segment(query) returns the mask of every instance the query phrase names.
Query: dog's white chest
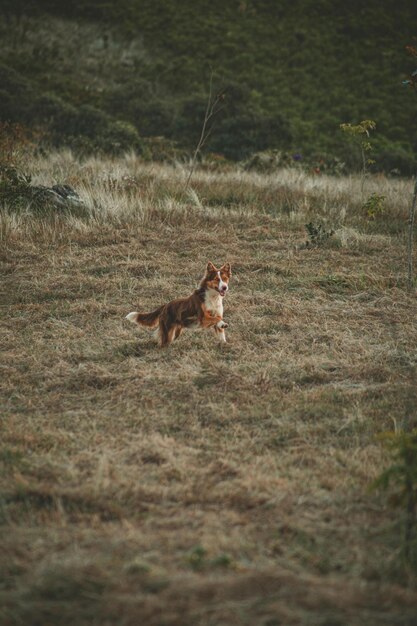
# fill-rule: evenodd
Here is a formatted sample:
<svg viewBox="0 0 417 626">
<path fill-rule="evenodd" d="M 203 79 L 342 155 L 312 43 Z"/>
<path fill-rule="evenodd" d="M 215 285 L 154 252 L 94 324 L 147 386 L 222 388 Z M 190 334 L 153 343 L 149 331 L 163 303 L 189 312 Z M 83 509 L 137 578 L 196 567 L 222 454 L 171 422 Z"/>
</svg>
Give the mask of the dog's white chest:
<svg viewBox="0 0 417 626">
<path fill-rule="evenodd" d="M 205 294 L 205 305 L 207 310 L 214 316 L 218 316 L 223 317 L 223 306 L 222 297 L 216 292 L 212 290 L 208 290 Z"/>
</svg>

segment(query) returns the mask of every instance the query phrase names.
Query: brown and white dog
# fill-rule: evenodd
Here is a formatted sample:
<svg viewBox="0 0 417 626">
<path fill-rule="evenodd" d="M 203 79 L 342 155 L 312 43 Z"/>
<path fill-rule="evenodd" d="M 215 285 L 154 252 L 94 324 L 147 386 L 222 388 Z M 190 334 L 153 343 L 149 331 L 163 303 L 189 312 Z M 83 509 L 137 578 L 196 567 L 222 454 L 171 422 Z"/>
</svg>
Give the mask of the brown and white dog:
<svg viewBox="0 0 417 626">
<path fill-rule="evenodd" d="M 228 325 L 223 321 L 223 299 L 229 288 L 228 284 L 231 274 L 231 267 L 229 263 L 224 264 L 219 270 L 209 261 L 199 287 L 187 298 L 181 298 L 170 301 L 150 313 L 131 312 L 125 318 L 138 325 L 158 330 L 161 347 L 166 346 L 179 337 L 184 328 L 196 327 L 207 328 L 213 328 L 221 342 L 226 342 L 225 329 Z"/>
</svg>

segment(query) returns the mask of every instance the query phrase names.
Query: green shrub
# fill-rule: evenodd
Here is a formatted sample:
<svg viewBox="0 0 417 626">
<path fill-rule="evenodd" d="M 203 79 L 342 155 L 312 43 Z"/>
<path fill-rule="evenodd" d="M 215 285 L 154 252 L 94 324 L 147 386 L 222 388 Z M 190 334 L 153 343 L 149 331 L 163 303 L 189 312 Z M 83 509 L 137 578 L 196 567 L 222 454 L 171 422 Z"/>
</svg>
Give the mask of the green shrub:
<svg viewBox="0 0 417 626">
<path fill-rule="evenodd" d="M 414 175 L 417 168 L 417 160 L 415 155 L 411 150 L 406 148 L 401 144 L 397 142 L 391 142 L 385 139 L 381 139 L 375 146 L 375 159 L 378 166 L 378 170 L 386 172 L 388 174 L 395 175 L 410 176 Z"/>
<path fill-rule="evenodd" d="M 210 150 L 224 154 L 227 159 L 238 160 L 245 159 L 252 153 L 269 149 L 279 149 L 288 147 L 291 143 L 292 135 L 288 124 L 280 114 L 273 116 L 266 116 L 254 111 L 241 110 L 235 114 L 223 118 L 216 123 L 215 129 L 207 145 Z"/>
<path fill-rule="evenodd" d="M 294 164 L 294 160 L 288 152 L 283 152 L 279 150 L 268 150 L 252 153 L 244 163 L 244 169 L 251 171 L 256 171 L 262 173 L 270 173 L 277 170 L 278 168 L 290 166 Z"/>
<path fill-rule="evenodd" d="M 30 201 L 32 193 L 31 186 L 31 177 L 25 174 L 12 165 L 2 164 L 0 166 L 0 205 L 3 210 L 6 206 L 12 208 L 20 208 L 25 205 Z"/>
<path fill-rule="evenodd" d="M 224 101 L 219 108 L 212 125 L 212 129 L 205 144 L 205 150 L 224 155 L 227 159 L 236 160 L 246 159 L 253 153 L 270 149 L 285 149 L 291 145 L 292 133 L 288 122 L 279 111 L 270 116 L 262 110 L 247 87 L 232 85 L 224 89 Z M 182 101 L 173 130 L 173 137 L 190 148 L 194 148 L 200 135 L 207 104 L 207 96 L 201 93 Z"/>
<path fill-rule="evenodd" d="M 338 156 L 325 153 L 314 153 L 303 162 L 305 169 L 310 170 L 318 174 L 328 174 L 334 176 L 338 176 L 346 173 L 346 163 Z"/>
<path fill-rule="evenodd" d="M 405 561 L 417 572 L 417 429 L 415 428 L 408 432 L 401 431 L 397 434 L 389 432 L 381 436 L 381 440 L 390 453 L 392 463 L 374 482 L 372 487 L 387 492 L 389 496 L 389 503 L 402 511 L 404 518 L 403 553 Z"/>
<path fill-rule="evenodd" d="M 29 124 L 31 121 L 30 107 L 35 95 L 34 89 L 29 81 L 23 77 L 16 71 L 4 65 L 0 64 L 0 83 L 2 90 L 2 96 L 0 100 L 0 121 L 16 122 L 25 124 Z"/>
<path fill-rule="evenodd" d="M 144 156 L 154 161 L 161 162 L 172 162 L 185 159 L 187 155 L 187 152 L 179 147 L 178 143 L 164 137 L 150 137 L 144 139 Z"/>
<path fill-rule="evenodd" d="M 105 152 L 109 152 L 113 154 L 118 154 L 128 150 L 133 149 L 140 154 L 145 156 L 148 154 L 144 143 L 134 126 L 128 122 L 122 121 L 115 121 L 107 120 L 106 126 L 103 133 L 102 142 L 102 148 Z"/>
<path fill-rule="evenodd" d="M 38 137 L 28 129 L 20 124 L 8 122 L 0 122 L 0 165 L 4 166 L 19 167 L 24 167 L 27 161 L 34 153 L 36 149 Z"/>
<path fill-rule="evenodd" d="M 374 220 L 385 212 L 385 202 L 386 196 L 381 194 L 373 193 L 367 199 L 362 208 L 364 209 L 368 218 Z"/>
<path fill-rule="evenodd" d="M 333 235 L 335 231 L 333 230 L 327 230 L 325 226 L 321 223 L 315 224 L 311 222 L 305 225 L 306 232 L 307 230 L 308 239 L 306 243 L 306 247 L 316 247 L 323 246 Z"/>
</svg>

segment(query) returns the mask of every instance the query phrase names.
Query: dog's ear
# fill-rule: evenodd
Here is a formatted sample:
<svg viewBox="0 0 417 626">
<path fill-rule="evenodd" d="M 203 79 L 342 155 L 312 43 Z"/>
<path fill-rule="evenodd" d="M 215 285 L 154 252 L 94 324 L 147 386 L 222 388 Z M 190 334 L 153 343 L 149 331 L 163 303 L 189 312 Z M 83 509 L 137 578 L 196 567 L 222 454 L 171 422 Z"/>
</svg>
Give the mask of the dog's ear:
<svg viewBox="0 0 417 626">
<path fill-rule="evenodd" d="M 209 273 L 214 272 L 218 271 L 217 270 L 213 263 L 209 261 L 207 264 L 206 271 Z"/>
<path fill-rule="evenodd" d="M 231 267 L 230 263 L 225 263 L 220 269 L 221 272 L 223 272 L 229 276 L 231 275 Z"/>
</svg>

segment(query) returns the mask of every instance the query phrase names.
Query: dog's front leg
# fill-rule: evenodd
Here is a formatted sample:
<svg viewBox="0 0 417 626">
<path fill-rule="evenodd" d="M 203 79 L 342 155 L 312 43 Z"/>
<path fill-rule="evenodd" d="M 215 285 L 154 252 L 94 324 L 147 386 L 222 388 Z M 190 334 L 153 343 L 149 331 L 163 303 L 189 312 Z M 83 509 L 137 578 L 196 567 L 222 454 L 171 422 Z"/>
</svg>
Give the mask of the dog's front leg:
<svg viewBox="0 0 417 626">
<path fill-rule="evenodd" d="M 221 343 L 226 343 L 225 329 L 229 325 L 222 320 L 215 325 L 215 331 L 218 336 Z"/>
</svg>

